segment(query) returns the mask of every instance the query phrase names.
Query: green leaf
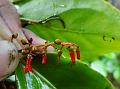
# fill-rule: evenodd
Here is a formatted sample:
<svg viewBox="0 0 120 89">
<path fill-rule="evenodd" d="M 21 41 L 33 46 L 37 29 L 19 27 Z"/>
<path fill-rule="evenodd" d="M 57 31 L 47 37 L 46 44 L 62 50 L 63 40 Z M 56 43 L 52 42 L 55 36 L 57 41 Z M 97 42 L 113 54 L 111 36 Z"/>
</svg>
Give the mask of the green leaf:
<svg viewBox="0 0 120 89">
<path fill-rule="evenodd" d="M 90 60 L 96 57 L 104 54 L 110 52 L 119 52 L 120 50 L 119 32 L 120 20 L 120 14 L 117 10 L 107 3 L 99 0 L 94 0 L 97 2 L 101 2 L 103 6 L 99 7 L 99 5 L 94 3 L 96 5 L 92 7 L 91 3 L 93 4 L 93 2 L 87 2 L 87 1 L 79 0 L 79 4 L 81 1 L 80 7 L 80 8 L 76 7 L 77 8 L 67 10 L 59 15 L 65 23 L 65 28 L 62 27 L 62 23 L 58 20 L 57 19 L 48 21 L 45 23 L 41 24 L 37 24 L 28 26 L 29 29 L 41 37 L 47 40 L 52 41 L 53 41 L 57 38 L 58 38 L 64 41 L 73 42 L 80 45 L 81 54 L 81 58 L 84 59 L 90 59 Z M 41 18 L 41 15 L 37 15 L 37 13 L 34 15 Z M 86 3 L 84 7 L 81 7 L 85 2 L 86 2 Z M 77 5 L 78 6 L 79 6 L 78 2 L 76 2 L 74 1 Z M 96 6 L 96 11 L 94 7 Z M 73 0 L 70 2 L 74 3 L 73 2 Z M 34 17 L 31 17 L 35 20 L 37 20 L 33 18 Z M 25 16 L 24 14 L 23 12 L 23 16 Z M 46 15 L 48 14 L 44 13 L 42 14 L 46 14 Z M 44 8 L 43 11 L 45 11 Z M 26 10 L 25 10 L 26 12 L 28 11 Z M 38 11 L 39 13 L 39 8 Z M 49 11 L 48 9 L 47 11 Z M 33 13 L 35 13 L 34 11 Z M 87 7 L 88 6 L 90 7 Z M 27 19 L 27 16 L 26 17 Z"/>
<path fill-rule="evenodd" d="M 42 87 L 41 80 L 35 76 L 32 72 L 29 72 L 25 74 L 27 83 L 27 89 L 42 89 Z"/>
<path fill-rule="evenodd" d="M 48 89 L 56 89 L 56 87 L 47 80 L 47 79 L 34 69 L 33 70 L 32 72 L 38 77 L 38 79 L 42 81 L 42 89 L 45 89 L 43 88 Z"/>
<path fill-rule="evenodd" d="M 20 63 L 15 71 L 15 75 L 17 79 L 17 85 L 18 89 L 28 89 L 27 86 L 27 84 L 24 72 L 23 71 L 23 67 Z"/>
<path fill-rule="evenodd" d="M 38 73 L 37 74 L 37 70 L 36 72 L 33 68 L 34 72 L 30 72 L 26 73 L 23 72 L 23 65 L 21 64 L 19 64 L 18 69 L 17 67 L 15 74 L 16 72 L 17 83 L 18 89 L 56 89 L 52 84 L 41 75 Z"/>
<path fill-rule="evenodd" d="M 28 20 L 26 19 L 34 21 L 40 21 L 52 16 L 57 15 L 63 12 L 67 11 L 71 9 L 82 8 L 90 8 L 96 10 L 100 10 L 104 9 L 104 7 L 103 0 L 91 0 L 93 1 L 89 0 L 36 0 L 38 1 L 34 0 L 28 0 L 28 2 L 22 5 L 21 6 L 19 10 L 19 12 L 22 16 L 23 19 Z M 22 0 L 23 3 L 26 1 Z"/>
<path fill-rule="evenodd" d="M 85 64 L 81 63 L 83 62 L 77 61 L 77 63 L 75 65 L 71 64 L 70 60 L 69 60 L 65 58 L 61 57 L 61 64 L 57 64 L 57 55 L 55 54 L 48 54 L 47 64 L 43 65 L 41 63 L 41 58 L 38 58 L 38 57 L 34 59 L 33 66 L 37 72 L 38 71 L 40 73 L 56 86 L 56 88 L 61 89 L 114 89 L 110 82 L 108 82 L 108 80 L 98 73 L 90 68 Z"/>
</svg>

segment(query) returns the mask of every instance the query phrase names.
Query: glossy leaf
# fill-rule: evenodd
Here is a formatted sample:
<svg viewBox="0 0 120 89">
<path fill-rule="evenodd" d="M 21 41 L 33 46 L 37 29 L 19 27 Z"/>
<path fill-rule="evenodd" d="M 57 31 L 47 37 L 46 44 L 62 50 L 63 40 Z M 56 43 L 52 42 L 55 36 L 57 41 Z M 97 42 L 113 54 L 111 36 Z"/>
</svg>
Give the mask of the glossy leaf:
<svg viewBox="0 0 120 89">
<path fill-rule="evenodd" d="M 27 86 L 27 84 L 24 72 L 23 71 L 23 65 L 19 64 L 16 70 L 15 71 L 15 75 L 17 79 L 17 85 L 18 89 L 28 89 Z"/>
<path fill-rule="evenodd" d="M 93 1 L 89 0 L 36 0 L 38 1 L 34 0 L 29 0 L 28 2 L 24 4 L 20 7 L 19 11 L 22 16 L 23 19 L 28 20 L 26 19 L 33 21 L 40 21 L 52 16 L 57 15 L 61 13 L 72 9 L 81 8 L 89 8 L 95 10 L 99 10 L 99 11 L 103 9 L 104 9 L 105 5 L 104 6 L 104 1 L 102 0 L 91 0 Z M 20 1 L 24 3 L 26 1 L 22 0 Z"/>
<path fill-rule="evenodd" d="M 35 61 L 34 59 L 33 66 L 37 72 L 38 71 L 40 73 L 56 86 L 56 88 L 61 89 L 114 89 L 113 87 L 108 80 L 101 75 L 95 71 L 91 69 L 85 64 L 83 64 L 83 63 L 79 61 L 78 60 L 76 64 L 72 64 L 70 59 L 68 60 L 65 58 L 61 57 L 61 63 L 59 64 L 57 64 L 57 55 L 55 54 L 48 54 L 47 64 L 43 65 L 41 64 L 42 58 L 38 57 L 40 58 L 37 57 Z"/>
<path fill-rule="evenodd" d="M 18 89 L 57 89 L 50 83 L 48 83 L 50 82 L 43 77 L 43 76 L 38 73 L 37 73 L 33 68 L 34 72 L 30 72 L 26 73 L 23 72 L 23 65 L 21 64 L 19 64 L 18 69 L 17 67 L 15 74 L 16 72 L 17 83 Z"/>
<path fill-rule="evenodd" d="M 56 19 L 52 20 L 48 19 L 48 21 L 46 23 L 33 25 L 28 26 L 28 28 L 41 37 L 47 40 L 52 41 L 53 41 L 58 38 L 64 41 L 74 42 L 75 43 L 80 45 L 81 54 L 81 58 L 84 59 L 93 59 L 98 56 L 102 55 L 106 53 L 113 52 L 119 52 L 120 48 L 120 43 L 119 41 L 120 37 L 119 33 L 120 19 L 120 12 L 116 9 L 110 5 L 110 4 L 103 0 L 93 0 L 95 1 L 87 0 L 59 0 L 61 1 L 55 0 L 49 1 L 43 0 L 45 1 L 41 0 L 35 1 L 36 0 L 31 0 L 31 1 L 25 4 L 19 9 L 24 19 L 29 19 L 32 21 L 37 21 L 44 20 L 49 17 L 55 15 L 53 14 L 59 15 L 62 20 L 63 20 L 65 27 L 64 29 L 63 23 L 60 20 Z M 66 58 L 68 56 L 67 54 Z"/>
<path fill-rule="evenodd" d="M 120 33 L 119 29 L 120 23 L 120 12 L 105 1 L 103 0 L 51 0 L 32 0 L 20 7 L 19 11 L 22 16 L 22 19 L 32 21 L 38 22 L 42 20 L 42 24 L 33 24 L 26 27 L 41 37 L 49 41 L 53 41 L 58 38 L 59 39 L 66 42 L 72 42 L 80 45 L 81 57 L 81 59 L 86 59 L 90 60 L 95 58 L 96 57 L 104 54 L 110 52 L 119 52 L 120 50 Z M 104 77 L 92 70 L 87 66 L 86 65 L 81 63 L 82 62 L 77 62 L 77 64 L 73 65 L 69 63 L 70 58 L 69 57 L 67 51 L 64 51 L 60 65 L 57 65 L 57 61 L 56 63 L 57 57 L 54 55 L 49 55 L 51 56 L 46 65 L 40 65 L 41 62 L 35 62 L 34 64 L 34 68 L 51 82 L 58 88 L 63 89 L 96 89 L 112 89 L 112 87 Z M 54 18 L 48 18 L 55 15 L 58 15 L 57 19 L 53 17 Z"/>
</svg>

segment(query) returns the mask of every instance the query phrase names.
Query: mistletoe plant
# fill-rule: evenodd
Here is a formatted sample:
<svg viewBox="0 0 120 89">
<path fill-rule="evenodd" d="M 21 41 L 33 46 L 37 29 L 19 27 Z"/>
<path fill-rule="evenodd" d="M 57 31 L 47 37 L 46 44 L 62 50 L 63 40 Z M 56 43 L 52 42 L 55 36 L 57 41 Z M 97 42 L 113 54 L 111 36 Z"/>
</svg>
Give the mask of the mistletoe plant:
<svg viewBox="0 0 120 89">
<path fill-rule="evenodd" d="M 95 58 L 106 53 L 116 51 L 114 52 L 119 52 L 120 48 L 119 34 L 120 18 L 120 12 L 109 3 L 105 0 L 16 0 L 12 0 L 13 4 L 5 0 L 0 0 L 0 28 L 1 26 L 0 32 L 1 46 L 0 54 L 2 55 L 2 49 L 7 48 L 6 52 L 10 50 L 11 45 L 14 46 L 14 50 L 15 59 L 12 55 L 10 58 L 15 60 L 7 60 L 9 59 L 8 55 L 1 57 L 0 55 L 0 79 L 3 80 L 15 70 L 15 74 L 17 82 L 18 89 L 57 89 L 55 88 L 62 89 L 114 89 L 113 85 L 104 77 L 97 72 L 91 69 L 84 61 L 91 62 Z M 57 52 L 49 53 L 47 49 L 51 47 Z M 25 57 L 26 62 L 22 64 L 18 63 L 20 61 L 25 59 L 20 56 Z M 10 47 L 2 47 L 10 44 L 6 43 L 11 43 Z M 6 40 L 4 46 L 1 41 Z M 17 8 L 17 12 L 13 5 L 14 4 Z M 30 30 L 24 30 L 23 27 L 28 29 Z M 28 33 L 31 30 L 32 35 Z M 6 60 L 6 63 L 2 62 Z M 11 69 L 13 71 L 7 71 Z M 42 43 L 41 41 L 40 37 L 42 39 Z M 9 68 L 7 67 L 9 63 Z M 19 18 L 18 13 L 20 16 Z M 80 59 L 82 60 L 75 60 Z"/>
<path fill-rule="evenodd" d="M 32 64 L 33 56 L 41 55 L 40 54 L 42 55 L 42 64 L 46 64 L 47 60 L 47 49 L 50 45 L 51 46 L 55 49 L 56 49 L 58 56 L 58 64 L 60 64 L 60 58 L 62 54 L 63 48 L 64 47 L 68 49 L 71 60 L 74 65 L 76 61 L 75 62 L 76 57 L 75 59 L 75 52 L 77 55 L 77 59 L 80 59 L 80 53 L 79 46 L 73 43 L 65 42 L 60 41 L 62 40 L 57 39 L 53 42 L 49 43 L 51 42 L 45 42 L 45 44 L 32 44 L 33 39 L 31 37 L 28 41 L 28 43 L 24 40 L 22 39 L 21 41 L 23 45 L 25 45 L 24 49 L 19 50 L 20 53 L 21 51 L 22 55 L 25 55 L 26 57 L 26 65 L 24 69 L 25 72 L 29 72 L 32 71 L 31 62 Z M 59 48 L 56 47 L 55 44 L 58 45 L 62 46 Z M 17 35 L 16 36 L 14 35 L 13 34 L 12 38 L 15 38 Z M 42 52 L 41 50 L 42 48 Z"/>
</svg>

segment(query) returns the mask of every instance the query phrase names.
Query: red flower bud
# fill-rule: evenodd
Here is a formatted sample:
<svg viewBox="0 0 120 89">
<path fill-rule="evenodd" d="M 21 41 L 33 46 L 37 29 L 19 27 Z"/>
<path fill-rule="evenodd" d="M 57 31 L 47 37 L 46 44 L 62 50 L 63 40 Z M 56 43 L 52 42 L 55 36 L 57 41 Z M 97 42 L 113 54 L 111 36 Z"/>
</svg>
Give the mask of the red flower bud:
<svg viewBox="0 0 120 89">
<path fill-rule="evenodd" d="M 43 56 L 42 54 L 42 64 L 46 64 L 47 58 L 48 57 L 44 54 Z"/>
<path fill-rule="evenodd" d="M 32 71 L 32 67 L 30 66 L 25 66 L 24 71 L 25 73 L 30 72 Z"/>
<path fill-rule="evenodd" d="M 23 40 L 22 38 L 21 43 L 24 45 L 28 44 L 26 40 L 24 38 Z"/>
<path fill-rule="evenodd" d="M 59 39 L 57 39 L 53 42 L 56 44 L 60 45 L 61 44 L 61 40 Z"/>
<path fill-rule="evenodd" d="M 33 40 L 33 38 L 31 38 L 27 41 L 31 44 L 32 44 Z"/>
<path fill-rule="evenodd" d="M 75 64 L 75 56 L 74 51 L 70 50 L 69 53 L 69 54 L 71 58 L 72 63 Z"/>
<path fill-rule="evenodd" d="M 32 56 L 30 55 L 28 55 L 26 61 L 26 65 L 24 69 L 24 71 L 25 73 L 33 71 L 32 70 L 31 64 L 32 62 Z"/>
<path fill-rule="evenodd" d="M 80 51 L 78 51 L 80 50 L 76 51 L 77 55 L 77 59 L 80 59 Z"/>
<path fill-rule="evenodd" d="M 13 35 L 12 33 L 12 38 L 16 39 L 18 37 L 18 33 L 14 33 Z"/>
</svg>

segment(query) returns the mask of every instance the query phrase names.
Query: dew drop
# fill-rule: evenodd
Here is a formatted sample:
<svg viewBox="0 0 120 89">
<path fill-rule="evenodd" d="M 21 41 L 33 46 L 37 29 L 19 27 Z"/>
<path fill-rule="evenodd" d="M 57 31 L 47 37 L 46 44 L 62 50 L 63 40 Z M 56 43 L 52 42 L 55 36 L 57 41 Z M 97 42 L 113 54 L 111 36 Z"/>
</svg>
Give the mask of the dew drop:
<svg viewBox="0 0 120 89">
<path fill-rule="evenodd" d="M 46 21 L 42 21 L 43 24 L 47 22 Z"/>
<path fill-rule="evenodd" d="M 53 16 L 56 16 L 56 13 L 54 13 Z"/>
<path fill-rule="evenodd" d="M 63 8 L 66 6 L 62 4 L 63 5 L 58 5 Z"/>
<path fill-rule="evenodd" d="M 15 5 L 15 7 L 18 11 L 20 7 L 17 5 Z"/>
</svg>

